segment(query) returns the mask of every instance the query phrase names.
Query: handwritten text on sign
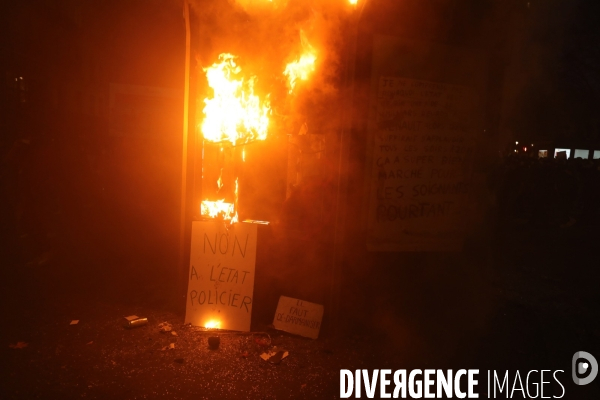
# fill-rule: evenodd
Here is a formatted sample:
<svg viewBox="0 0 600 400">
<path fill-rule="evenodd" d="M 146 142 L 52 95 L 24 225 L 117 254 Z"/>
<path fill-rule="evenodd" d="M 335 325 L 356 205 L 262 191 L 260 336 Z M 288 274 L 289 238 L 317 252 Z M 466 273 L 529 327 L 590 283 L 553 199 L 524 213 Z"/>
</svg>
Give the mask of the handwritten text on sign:
<svg viewBox="0 0 600 400">
<path fill-rule="evenodd" d="M 315 339 L 318 338 L 322 320 L 324 309 L 322 305 L 312 303 L 283 296 L 281 296 L 277 308 L 273 324 L 276 329 L 303 336 Z"/>
<path fill-rule="evenodd" d="M 473 95 L 468 87 L 396 77 L 380 77 L 377 90 L 377 112 L 372 130 L 374 137 L 372 180 L 370 205 L 369 232 L 371 240 L 385 248 L 403 251 L 447 250 L 457 246 L 462 235 L 465 208 L 470 191 L 470 173 L 474 150 Z"/>
<path fill-rule="evenodd" d="M 231 330 L 250 331 L 255 268 L 257 228 L 252 224 L 239 223 L 227 228 L 223 222 L 213 221 L 194 221 L 192 225 L 192 237 L 188 289 L 185 322 L 200 326 L 208 326 Z"/>
</svg>

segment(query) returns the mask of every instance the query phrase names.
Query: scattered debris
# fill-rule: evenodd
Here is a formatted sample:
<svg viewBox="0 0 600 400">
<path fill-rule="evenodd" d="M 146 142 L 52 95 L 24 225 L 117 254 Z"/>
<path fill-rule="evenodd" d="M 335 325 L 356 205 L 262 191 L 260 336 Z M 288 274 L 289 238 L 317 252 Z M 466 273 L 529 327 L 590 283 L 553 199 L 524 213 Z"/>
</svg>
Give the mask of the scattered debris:
<svg viewBox="0 0 600 400">
<path fill-rule="evenodd" d="M 178 335 L 175 331 L 171 331 L 171 334 L 174 336 L 178 336 Z"/>
<path fill-rule="evenodd" d="M 170 350 L 175 348 L 175 344 L 174 343 L 170 343 L 168 346 L 164 346 L 161 350 L 161 351 Z"/>
<path fill-rule="evenodd" d="M 163 322 L 158 325 L 160 333 L 172 332 L 172 325 L 168 322 Z"/>
<path fill-rule="evenodd" d="M 28 346 L 28 343 L 20 341 L 15 344 L 11 344 L 10 343 L 9 348 L 17 349 L 21 349 L 24 348 Z"/>
<path fill-rule="evenodd" d="M 70 323 L 70 325 L 77 325 L 79 322 L 79 320 L 72 320 Z"/>
<path fill-rule="evenodd" d="M 245 358 L 249 357 L 249 353 L 247 351 L 243 351 L 245 352 L 242 352 L 240 356 L 243 358 Z"/>
<path fill-rule="evenodd" d="M 184 363 L 184 359 L 182 358 L 177 358 L 173 360 L 175 361 L 174 362 L 182 364 Z"/>
<path fill-rule="evenodd" d="M 93 344 L 93 341 L 91 341 L 85 344 L 89 345 Z"/>
<path fill-rule="evenodd" d="M 281 360 L 285 358 L 289 355 L 288 351 L 281 349 L 276 348 L 278 347 L 273 347 L 273 349 L 267 353 L 262 353 L 260 356 L 263 360 L 268 361 L 275 364 L 280 364 Z"/>
<path fill-rule="evenodd" d="M 308 385 L 306 384 L 302 384 L 301 387 L 301 389 L 303 389 Z"/>
<path fill-rule="evenodd" d="M 146 325 L 148 323 L 148 319 L 146 318 L 141 318 L 135 315 L 130 315 L 132 316 L 125 317 L 126 321 L 127 321 L 125 325 L 126 328 L 135 328 L 137 327 Z"/>
<path fill-rule="evenodd" d="M 220 344 L 220 339 L 218 336 L 208 337 L 208 344 L 210 349 L 214 350 L 218 348 Z"/>
<path fill-rule="evenodd" d="M 256 344 L 257 344 L 263 347 L 267 347 L 271 344 L 269 340 L 262 338 L 255 338 L 254 340 Z"/>
</svg>

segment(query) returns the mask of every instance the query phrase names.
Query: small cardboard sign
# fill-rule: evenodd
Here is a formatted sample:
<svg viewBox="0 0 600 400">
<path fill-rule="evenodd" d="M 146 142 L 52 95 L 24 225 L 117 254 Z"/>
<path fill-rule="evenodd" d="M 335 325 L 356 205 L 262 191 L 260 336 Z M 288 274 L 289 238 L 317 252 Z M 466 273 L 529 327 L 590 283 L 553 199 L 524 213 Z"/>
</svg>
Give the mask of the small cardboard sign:
<svg viewBox="0 0 600 400">
<path fill-rule="evenodd" d="M 318 338 L 324 311 L 324 307 L 321 305 L 284 296 L 281 296 L 278 305 L 273 323 L 276 329 L 314 339 Z"/>
</svg>

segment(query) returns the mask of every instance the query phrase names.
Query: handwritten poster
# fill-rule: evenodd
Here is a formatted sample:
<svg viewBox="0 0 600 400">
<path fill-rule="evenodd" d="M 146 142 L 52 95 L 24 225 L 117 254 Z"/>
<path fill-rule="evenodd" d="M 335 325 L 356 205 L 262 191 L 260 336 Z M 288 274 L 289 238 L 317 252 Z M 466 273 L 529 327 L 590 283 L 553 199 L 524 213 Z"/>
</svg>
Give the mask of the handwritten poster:
<svg viewBox="0 0 600 400">
<path fill-rule="evenodd" d="M 228 228 L 223 222 L 213 221 L 193 221 L 192 226 L 192 236 L 188 287 L 185 322 L 194 325 L 241 331 L 250 331 L 253 291 L 254 286 L 257 232 L 256 224 L 238 223 Z"/>
<path fill-rule="evenodd" d="M 376 115 L 372 117 L 370 130 L 373 140 L 368 228 L 370 250 L 381 251 L 435 251 L 456 250 L 461 248 L 471 186 L 471 168 L 475 148 L 473 115 L 474 97 L 469 87 L 431 81 L 411 79 L 395 76 L 379 76 L 376 90 Z"/>
<path fill-rule="evenodd" d="M 317 304 L 284 296 L 281 296 L 277 308 L 273 324 L 276 329 L 314 339 L 318 338 L 322 320 L 324 309 L 322 305 Z"/>
</svg>

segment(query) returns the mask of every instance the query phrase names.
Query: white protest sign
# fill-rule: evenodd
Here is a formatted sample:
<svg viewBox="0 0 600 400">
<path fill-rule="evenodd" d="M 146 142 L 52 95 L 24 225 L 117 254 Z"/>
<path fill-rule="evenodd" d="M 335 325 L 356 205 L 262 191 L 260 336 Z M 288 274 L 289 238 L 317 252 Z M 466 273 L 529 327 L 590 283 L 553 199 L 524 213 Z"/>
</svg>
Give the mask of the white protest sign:
<svg viewBox="0 0 600 400">
<path fill-rule="evenodd" d="M 277 308 L 273 324 L 276 329 L 303 336 L 315 339 L 318 337 L 321 325 L 324 309 L 322 305 L 317 304 L 284 296 L 281 296 Z"/>
<path fill-rule="evenodd" d="M 473 113 L 474 96 L 470 87 L 390 76 L 380 76 L 377 87 L 377 112 L 371 122 L 373 143 L 368 230 L 368 248 L 372 251 L 448 251 L 462 248 L 472 189 L 471 168 L 475 151 L 475 128 Z"/>
<path fill-rule="evenodd" d="M 192 226 L 192 236 L 188 287 L 185 322 L 194 325 L 249 332 L 251 320 L 255 267 L 257 235 L 257 228 L 255 224 L 237 223 L 228 228 L 222 221 L 193 221 Z"/>
</svg>

